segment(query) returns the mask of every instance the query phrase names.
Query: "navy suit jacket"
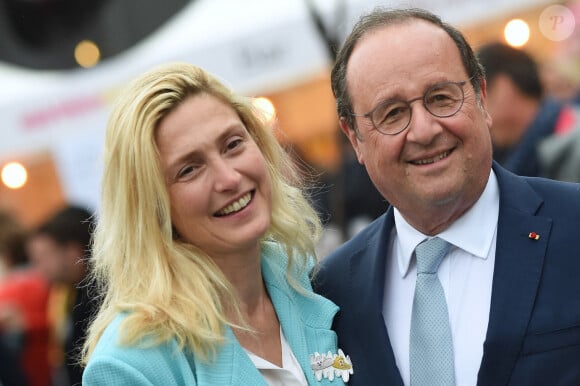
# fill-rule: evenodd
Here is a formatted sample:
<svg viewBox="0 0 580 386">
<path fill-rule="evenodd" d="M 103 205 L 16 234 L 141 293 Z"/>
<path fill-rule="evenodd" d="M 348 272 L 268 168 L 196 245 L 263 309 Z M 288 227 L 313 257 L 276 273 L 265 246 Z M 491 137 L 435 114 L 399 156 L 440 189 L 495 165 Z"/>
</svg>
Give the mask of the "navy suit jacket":
<svg viewBox="0 0 580 386">
<path fill-rule="evenodd" d="M 580 184 L 566 183 L 545 179 L 516 176 L 494 163 L 493 167 L 499 183 L 500 199 L 496 253 L 489 320 L 477 384 L 482 386 L 515 385 L 580 385 Z M 335 302 L 341 308 L 332 325 L 339 338 L 339 346 L 351 358 L 355 372 L 350 381 L 350 386 L 387 385 L 404 385 L 397 367 L 382 313 L 387 247 L 394 224 L 393 207 L 322 261 L 320 270 L 314 280 L 315 290 Z M 537 241 L 528 237 L 531 231 L 541 235 Z"/>
</svg>

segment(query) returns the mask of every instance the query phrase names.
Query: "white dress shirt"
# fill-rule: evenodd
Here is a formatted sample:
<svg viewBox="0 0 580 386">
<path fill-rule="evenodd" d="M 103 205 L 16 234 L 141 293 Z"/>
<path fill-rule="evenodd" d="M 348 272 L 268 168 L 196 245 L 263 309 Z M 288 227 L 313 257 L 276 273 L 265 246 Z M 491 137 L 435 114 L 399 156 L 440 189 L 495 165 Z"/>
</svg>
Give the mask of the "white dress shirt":
<svg viewBox="0 0 580 386">
<path fill-rule="evenodd" d="M 499 192 L 496 177 L 492 170 L 484 191 L 476 203 L 460 218 L 447 229 L 436 235 L 452 244 L 449 252 L 440 265 L 438 275 L 445 293 L 449 314 L 453 340 L 456 386 L 475 386 L 483 352 L 483 345 L 488 325 L 495 256 L 496 236 L 499 208 Z M 385 281 L 383 315 L 398 367 L 405 385 L 410 385 L 409 360 L 409 341 L 412 305 L 416 280 L 416 259 L 411 260 L 415 248 L 420 242 L 429 237 L 418 231 L 405 221 L 401 214 L 394 209 L 395 226 L 388 250 Z"/>
</svg>

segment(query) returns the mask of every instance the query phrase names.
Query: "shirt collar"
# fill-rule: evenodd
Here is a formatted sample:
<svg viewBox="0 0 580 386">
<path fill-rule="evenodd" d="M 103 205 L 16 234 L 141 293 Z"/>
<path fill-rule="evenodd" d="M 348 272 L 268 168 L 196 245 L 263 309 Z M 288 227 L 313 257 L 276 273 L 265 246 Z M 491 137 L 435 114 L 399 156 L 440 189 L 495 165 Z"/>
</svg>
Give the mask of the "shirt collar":
<svg viewBox="0 0 580 386">
<path fill-rule="evenodd" d="M 499 210 L 499 190 L 495 173 L 491 169 L 489 179 L 483 192 L 474 205 L 464 214 L 446 229 L 437 236 L 476 257 L 486 259 L 488 255 L 497 225 Z M 398 210 L 394 207 L 394 218 L 398 241 L 395 245 L 397 249 L 395 254 L 398 258 L 398 268 L 402 277 L 407 276 L 413 252 L 417 244 L 430 237 L 415 229 L 406 221 Z"/>
</svg>

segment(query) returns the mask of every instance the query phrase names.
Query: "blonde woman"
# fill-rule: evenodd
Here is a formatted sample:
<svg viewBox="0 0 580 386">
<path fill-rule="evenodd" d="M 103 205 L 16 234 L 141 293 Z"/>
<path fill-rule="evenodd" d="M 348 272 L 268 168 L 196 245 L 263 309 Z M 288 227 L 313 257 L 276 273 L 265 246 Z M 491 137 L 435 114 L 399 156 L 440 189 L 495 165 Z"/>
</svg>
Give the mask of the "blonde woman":
<svg viewBox="0 0 580 386">
<path fill-rule="evenodd" d="M 352 372 L 351 360 L 338 349 L 336 334 L 329 328 L 338 309 L 332 302 L 312 293 L 308 273 L 313 265 L 314 247 L 320 227 L 317 215 L 303 195 L 291 161 L 247 99 L 234 94 L 207 72 L 190 64 L 177 63 L 158 67 L 136 79 L 122 94 L 112 112 L 106 134 L 101 206 L 94 241 L 93 275 L 104 295 L 103 305 L 91 326 L 83 357 L 87 365 L 83 379 L 83 385 L 272 385 L 343 384 Z"/>
</svg>

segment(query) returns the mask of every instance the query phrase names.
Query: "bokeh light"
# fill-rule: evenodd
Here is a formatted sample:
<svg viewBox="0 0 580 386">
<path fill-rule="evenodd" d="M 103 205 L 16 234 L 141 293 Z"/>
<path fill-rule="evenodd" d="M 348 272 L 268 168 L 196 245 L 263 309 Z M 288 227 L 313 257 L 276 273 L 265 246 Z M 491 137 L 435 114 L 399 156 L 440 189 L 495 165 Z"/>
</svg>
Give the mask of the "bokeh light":
<svg viewBox="0 0 580 386">
<path fill-rule="evenodd" d="M 271 101 L 271 100 L 265 97 L 257 97 L 259 98 L 254 98 L 252 102 L 254 106 L 264 113 L 264 115 L 267 121 L 271 121 L 275 118 L 276 114 L 276 110 L 274 105 Z"/>
<path fill-rule="evenodd" d="M 528 24 L 524 21 L 520 19 L 513 19 L 507 23 L 504 29 L 504 37 L 506 41 L 510 46 L 517 47 L 521 47 L 525 45 L 529 40 L 530 36 L 530 29 Z"/>
<path fill-rule="evenodd" d="M 81 67 L 88 68 L 95 66 L 100 60 L 100 51 L 97 45 L 93 41 L 87 40 L 83 40 L 79 42 L 75 48 L 74 56 L 76 61 Z"/>
<path fill-rule="evenodd" d="M 7 187 L 12 189 L 16 189 L 20 188 L 25 185 L 28 175 L 26 168 L 20 163 L 16 162 L 10 162 L 5 165 L 2 169 L 1 176 L 2 181 Z"/>
</svg>

